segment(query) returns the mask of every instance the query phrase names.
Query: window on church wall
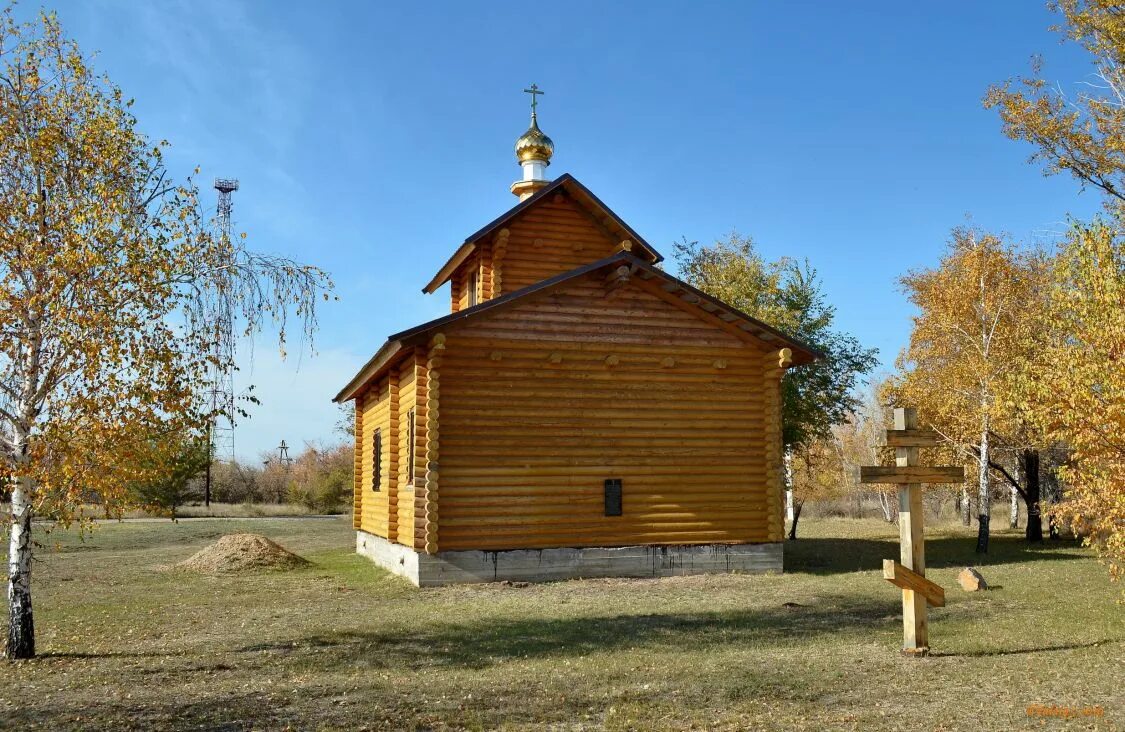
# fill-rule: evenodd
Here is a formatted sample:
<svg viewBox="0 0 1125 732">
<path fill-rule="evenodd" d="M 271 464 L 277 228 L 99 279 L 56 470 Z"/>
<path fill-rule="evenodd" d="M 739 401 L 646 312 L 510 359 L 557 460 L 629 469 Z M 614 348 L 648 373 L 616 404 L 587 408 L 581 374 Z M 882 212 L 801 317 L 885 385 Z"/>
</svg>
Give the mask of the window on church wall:
<svg viewBox="0 0 1125 732">
<path fill-rule="evenodd" d="M 415 410 L 411 409 L 407 414 L 407 483 L 413 485 L 416 471 L 415 460 L 416 447 L 415 442 L 416 429 Z"/>
<path fill-rule="evenodd" d="M 381 429 L 377 428 L 374 433 L 373 440 L 372 491 L 381 491 L 382 466 L 382 440 Z"/>
<path fill-rule="evenodd" d="M 478 294 L 479 274 L 476 268 L 469 273 L 467 286 L 468 304 L 469 307 L 475 306 L 478 302 Z"/>
</svg>

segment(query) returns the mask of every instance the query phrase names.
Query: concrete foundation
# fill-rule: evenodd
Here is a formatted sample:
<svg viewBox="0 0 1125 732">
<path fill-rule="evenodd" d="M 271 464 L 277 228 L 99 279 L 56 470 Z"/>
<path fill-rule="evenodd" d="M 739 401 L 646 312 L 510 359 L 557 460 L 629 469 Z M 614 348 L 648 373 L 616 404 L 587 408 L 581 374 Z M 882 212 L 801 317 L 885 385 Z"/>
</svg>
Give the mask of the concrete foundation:
<svg viewBox="0 0 1125 732">
<path fill-rule="evenodd" d="M 357 552 L 384 568 L 407 579 L 419 587 L 512 580 L 537 582 L 581 578 L 610 577 L 659 577 L 732 572 L 750 573 L 781 572 L 783 567 L 783 543 L 657 546 L 653 545 L 604 548 L 562 548 L 535 550 L 480 551 L 450 551 L 429 555 L 362 531 L 357 531 Z"/>
</svg>

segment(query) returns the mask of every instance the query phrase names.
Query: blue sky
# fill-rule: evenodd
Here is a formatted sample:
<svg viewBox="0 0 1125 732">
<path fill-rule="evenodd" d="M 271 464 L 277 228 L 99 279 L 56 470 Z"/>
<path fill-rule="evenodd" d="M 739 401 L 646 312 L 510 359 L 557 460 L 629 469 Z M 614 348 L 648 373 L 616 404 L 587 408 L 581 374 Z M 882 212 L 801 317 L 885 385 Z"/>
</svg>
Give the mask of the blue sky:
<svg viewBox="0 0 1125 732">
<path fill-rule="evenodd" d="M 1045 178 L 1026 161 L 1031 149 L 1003 138 L 997 117 L 979 104 L 989 84 L 1027 71 L 1032 54 L 1044 54 L 1047 76 L 1070 86 L 1091 74 L 1087 59 L 1048 30 L 1054 19 L 1039 2 L 857 3 L 699 2 L 431 3 L 66 0 L 54 4 L 68 32 L 131 97 L 144 131 L 173 143 L 168 159 L 173 172 L 186 176 L 197 164 L 207 185 L 214 176 L 238 177 L 234 220 L 256 248 L 314 263 L 333 273 L 341 301 L 325 305 L 314 352 L 280 361 L 269 338 L 261 339 L 240 380 L 254 382 L 263 404 L 236 432 L 236 452 L 248 458 L 279 443 L 329 439 L 338 412 L 329 400 L 390 333 L 447 312 L 447 295 L 424 296 L 420 289 L 465 236 L 516 203 L 507 186 L 519 176 L 511 145 L 527 126 L 527 84 L 543 87 L 539 120 L 558 148 L 549 174 L 573 173 L 666 256 L 680 237 L 707 242 L 735 230 L 754 238 L 766 257 L 806 257 L 818 268 L 841 327 L 879 350 L 888 367 L 908 337 L 911 311 L 895 284 L 906 269 L 935 265 L 951 228 L 967 221 L 1037 244 L 1057 239 L 1069 215 L 1090 216 L 1099 202 L 1066 178 Z M 25 1 L 18 12 L 28 16 L 38 6 Z"/>
</svg>

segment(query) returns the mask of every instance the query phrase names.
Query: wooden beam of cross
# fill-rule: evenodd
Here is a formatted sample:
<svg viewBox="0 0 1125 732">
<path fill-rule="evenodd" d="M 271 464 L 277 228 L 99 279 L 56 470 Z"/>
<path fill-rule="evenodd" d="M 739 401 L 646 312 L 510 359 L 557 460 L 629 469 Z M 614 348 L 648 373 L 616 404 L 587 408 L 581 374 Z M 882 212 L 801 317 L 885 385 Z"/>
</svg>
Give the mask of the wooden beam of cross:
<svg viewBox="0 0 1125 732">
<path fill-rule="evenodd" d="M 945 606 L 944 589 L 925 578 L 925 558 L 921 484 L 959 483 L 964 481 L 964 467 L 928 467 L 919 465 L 918 448 L 940 445 L 941 439 L 935 432 L 918 428 L 916 410 L 912 408 L 895 408 L 894 413 L 894 429 L 886 431 L 886 445 L 895 447 L 897 464 L 893 467 L 865 466 L 860 468 L 860 482 L 870 484 L 894 484 L 899 486 L 900 563 L 890 559 L 884 560 L 884 578 L 902 590 L 904 642 L 903 653 L 918 657 L 927 655 L 929 650 L 928 638 L 927 605 Z"/>
</svg>

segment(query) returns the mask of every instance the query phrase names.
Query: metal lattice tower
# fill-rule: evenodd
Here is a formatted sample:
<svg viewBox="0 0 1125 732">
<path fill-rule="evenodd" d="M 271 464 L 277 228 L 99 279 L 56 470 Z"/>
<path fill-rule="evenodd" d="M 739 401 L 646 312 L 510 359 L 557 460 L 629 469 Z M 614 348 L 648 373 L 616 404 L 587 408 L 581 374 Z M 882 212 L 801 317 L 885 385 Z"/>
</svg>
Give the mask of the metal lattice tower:
<svg viewBox="0 0 1125 732">
<path fill-rule="evenodd" d="M 210 402 L 211 411 L 218 414 L 209 427 L 209 437 L 212 461 L 234 461 L 234 416 L 235 400 L 232 367 L 235 353 L 234 316 L 229 277 L 221 274 L 214 318 L 216 359 L 219 365 L 212 366 Z M 239 189 L 239 182 L 235 179 L 216 178 L 213 186 L 218 192 L 216 223 L 221 244 L 226 252 L 231 252 L 231 232 L 232 192 Z M 211 466 L 209 462 L 206 476 L 205 503 L 209 504 L 211 489 Z"/>
</svg>

